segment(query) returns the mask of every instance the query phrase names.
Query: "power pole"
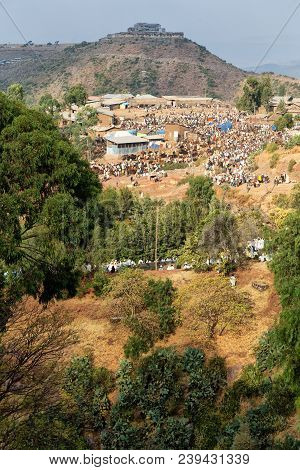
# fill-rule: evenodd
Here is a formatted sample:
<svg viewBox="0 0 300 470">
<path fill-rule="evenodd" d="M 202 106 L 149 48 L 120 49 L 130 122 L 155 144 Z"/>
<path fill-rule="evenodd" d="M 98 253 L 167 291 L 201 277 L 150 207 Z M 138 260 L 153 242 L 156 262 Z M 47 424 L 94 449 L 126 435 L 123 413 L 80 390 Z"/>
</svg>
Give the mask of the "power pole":
<svg viewBox="0 0 300 470">
<path fill-rule="evenodd" d="M 157 205 L 156 212 L 156 228 L 155 245 L 155 269 L 157 272 L 158 268 L 158 246 L 159 228 L 159 205 Z"/>
</svg>

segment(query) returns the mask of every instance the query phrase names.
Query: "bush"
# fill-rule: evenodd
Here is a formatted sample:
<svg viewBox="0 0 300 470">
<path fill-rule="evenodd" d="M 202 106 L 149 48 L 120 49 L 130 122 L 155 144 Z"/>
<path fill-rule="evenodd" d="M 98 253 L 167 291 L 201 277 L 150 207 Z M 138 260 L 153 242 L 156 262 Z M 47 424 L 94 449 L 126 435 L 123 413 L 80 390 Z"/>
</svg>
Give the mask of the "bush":
<svg viewBox="0 0 300 470">
<path fill-rule="evenodd" d="M 141 354 L 148 352 L 152 345 L 148 343 L 143 339 L 141 337 L 135 336 L 131 336 L 127 341 L 124 347 L 124 352 L 126 357 L 132 359 L 137 359 L 139 358 Z"/>
<path fill-rule="evenodd" d="M 281 416 L 286 417 L 290 416 L 295 410 L 295 395 L 289 387 L 285 382 L 283 377 L 276 379 L 272 384 L 272 386 L 267 395 L 266 403 L 270 409 L 273 414 L 277 414 Z"/>
<path fill-rule="evenodd" d="M 256 350 L 256 363 L 259 370 L 263 372 L 267 370 L 272 371 L 273 368 L 280 364 L 280 360 L 283 354 L 283 349 L 280 343 L 276 329 L 271 329 L 262 336 L 259 342 L 259 344 Z"/>
<path fill-rule="evenodd" d="M 271 445 L 272 440 L 272 436 L 274 433 L 282 430 L 284 426 L 284 420 L 274 414 L 272 410 L 265 404 L 251 409 L 247 412 L 246 417 L 250 432 L 251 437 L 253 438 L 258 449 L 264 450 L 268 449 Z"/>
<path fill-rule="evenodd" d="M 224 416 L 229 419 L 233 419 L 240 411 L 241 402 L 241 398 L 247 395 L 248 391 L 248 386 L 241 380 L 237 380 L 231 387 L 226 390 L 221 406 L 221 411 Z"/>
<path fill-rule="evenodd" d="M 288 149 L 291 149 L 297 146 L 300 146 L 300 135 L 295 135 L 297 136 L 292 137 L 288 142 L 286 145 L 287 150 Z"/>
<path fill-rule="evenodd" d="M 264 376 L 256 365 L 250 365 L 245 367 L 242 374 L 241 379 L 244 383 L 245 388 L 244 389 L 244 395 L 247 397 L 257 396 L 263 393 L 266 385 L 269 383 L 269 380 L 264 378 Z"/>
<path fill-rule="evenodd" d="M 287 113 L 282 116 L 279 117 L 274 123 L 277 128 L 278 131 L 283 131 L 287 128 L 289 128 L 293 127 L 294 120 L 292 115 L 288 113 Z"/>
<path fill-rule="evenodd" d="M 274 153 L 277 149 L 278 151 L 278 145 L 274 142 L 269 143 L 266 147 L 266 151 L 269 153 Z"/>
<path fill-rule="evenodd" d="M 289 161 L 288 168 L 288 172 L 291 173 L 293 171 L 294 167 L 297 163 L 294 159 L 292 159 Z"/>
<path fill-rule="evenodd" d="M 204 207 L 208 207 L 214 194 L 213 183 L 209 178 L 202 176 L 198 176 L 190 179 L 189 182 L 189 188 L 187 192 L 187 197 L 191 200 L 197 201 L 200 205 Z"/>
<path fill-rule="evenodd" d="M 276 167 L 280 157 L 279 154 L 275 153 L 270 157 L 270 168 L 272 168 L 272 169 Z"/>
<path fill-rule="evenodd" d="M 278 195 L 274 195 L 272 199 L 272 203 L 276 205 L 278 207 L 282 209 L 288 209 L 290 206 L 290 199 L 288 195 L 282 194 L 276 194 Z"/>
<path fill-rule="evenodd" d="M 175 332 L 175 330 L 179 323 L 179 318 L 177 310 L 173 305 L 176 291 L 169 279 L 165 281 L 160 280 L 158 281 L 151 279 L 148 283 L 148 287 L 145 293 L 145 304 L 149 311 L 157 315 L 159 320 L 159 338 L 162 339 L 166 336 Z"/>
<path fill-rule="evenodd" d="M 162 170 L 167 171 L 175 170 L 180 169 L 184 169 L 188 167 L 188 164 L 183 162 L 179 162 L 177 163 L 167 163 L 162 166 Z"/>
<path fill-rule="evenodd" d="M 102 271 L 100 271 L 95 274 L 93 282 L 93 286 L 94 292 L 96 296 L 100 297 L 104 295 L 109 292 L 111 281 L 109 278 L 109 275 L 106 274 Z"/>
<path fill-rule="evenodd" d="M 296 439 L 292 436 L 288 435 L 282 441 L 280 440 L 276 440 L 273 445 L 272 448 L 272 449 L 277 450 L 300 450 L 300 440 Z"/>
<path fill-rule="evenodd" d="M 183 358 L 183 366 L 184 370 L 188 373 L 193 373 L 201 371 L 204 365 L 205 360 L 205 356 L 202 350 L 197 349 L 195 348 L 189 347 L 185 349 L 185 350 Z"/>
</svg>

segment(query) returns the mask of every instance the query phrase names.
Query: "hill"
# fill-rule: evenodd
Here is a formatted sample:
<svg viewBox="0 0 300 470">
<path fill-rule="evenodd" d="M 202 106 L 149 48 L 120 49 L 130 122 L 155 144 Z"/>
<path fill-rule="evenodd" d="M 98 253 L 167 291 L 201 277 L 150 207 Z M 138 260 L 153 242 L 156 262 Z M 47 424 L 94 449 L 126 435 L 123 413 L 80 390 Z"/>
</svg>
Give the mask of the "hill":
<svg viewBox="0 0 300 470">
<path fill-rule="evenodd" d="M 233 98 L 240 83 L 247 76 L 245 72 L 212 54 L 205 48 L 185 38 L 175 37 L 115 36 L 116 37 L 102 39 L 95 43 L 82 43 L 58 48 L 52 47 L 19 48 L 17 49 L 0 47 L 0 62 L 10 57 L 20 56 L 21 50 L 23 60 L 2 66 L 0 70 L 0 88 L 5 89 L 11 82 L 21 82 L 25 87 L 27 92 L 36 97 L 48 91 L 59 97 L 66 88 L 73 84 L 81 82 L 85 84 L 90 94 L 97 94 L 127 91 L 133 93 L 151 93 L 157 95 L 172 94 L 195 95 L 206 95 L 227 100 Z"/>
</svg>

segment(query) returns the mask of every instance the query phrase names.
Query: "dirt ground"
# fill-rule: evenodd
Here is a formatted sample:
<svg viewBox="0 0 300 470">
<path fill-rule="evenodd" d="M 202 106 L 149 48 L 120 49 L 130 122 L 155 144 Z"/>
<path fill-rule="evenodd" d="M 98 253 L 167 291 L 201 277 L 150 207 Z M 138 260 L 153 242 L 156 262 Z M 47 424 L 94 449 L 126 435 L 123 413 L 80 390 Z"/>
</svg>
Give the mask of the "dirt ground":
<svg viewBox="0 0 300 470">
<path fill-rule="evenodd" d="M 189 184 L 182 184 L 178 185 L 179 182 L 184 179 L 191 176 L 197 176 L 204 173 L 203 165 L 198 167 L 193 167 L 185 169 L 175 170 L 167 172 L 168 176 L 163 178 L 161 182 L 150 181 L 149 177 L 142 177 L 138 178 L 138 186 L 134 187 L 130 181 L 130 177 L 113 178 L 102 184 L 104 188 L 112 187 L 117 188 L 128 187 L 141 196 L 148 196 L 152 198 L 162 199 L 168 202 L 176 200 L 180 200 L 184 198 Z"/>
<path fill-rule="evenodd" d="M 280 194 L 290 194 L 294 186 L 300 182 L 300 150 L 298 146 L 294 149 L 288 150 L 279 149 L 276 153 L 279 153 L 279 161 L 275 168 L 270 168 L 270 162 L 271 154 L 266 152 L 261 153 L 256 159 L 258 169 L 254 172 L 258 175 L 265 174 L 269 175 L 271 182 L 267 184 L 263 184 L 257 188 L 252 187 L 248 192 L 246 185 L 243 185 L 237 188 L 230 188 L 224 193 L 223 189 L 219 186 L 215 185 L 216 194 L 220 197 L 225 197 L 225 199 L 238 209 L 242 207 L 253 208 L 253 207 L 262 209 L 265 213 L 269 213 L 270 210 L 274 208 L 274 196 Z M 147 195 L 153 198 L 164 199 L 167 203 L 176 200 L 180 200 L 184 198 L 189 184 L 180 184 L 180 182 L 190 176 L 197 176 L 205 174 L 204 164 L 205 159 L 198 165 L 187 169 L 167 171 L 167 178 L 163 178 L 161 182 L 150 181 L 148 177 L 142 177 L 138 178 L 138 186 L 133 187 L 128 177 L 113 178 L 103 183 L 104 188 L 112 187 L 117 188 L 127 187 L 131 189 L 142 196 Z M 287 184 L 282 184 L 275 186 L 273 181 L 275 176 L 279 176 L 283 173 L 288 173 L 291 181 Z M 292 172 L 288 172 L 288 167 L 290 160 L 295 160 L 296 164 Z"/>
<path fill-rule="evenodd" d="M 272 275 L 264 263 L 254 262 L 249 265 L 247 269 L 239 270 L 237 274 L 238 286 L 237 288 L 250 293 L 254 304 L 254 316 L 250 323 L 238 333 L 225 333 L 223 337 L 218 337 L 216 343 L 216 353 L 225 358 L 229 371 L 229 378 L 233 379 L 237 377 L 242 367 L 254 361 L 253 350 L 263 332 L 269 329 L 279 314 L 280 309 L 278 297 L 273 287 Z M 112 324 L 106 316 L 103 300 L 96 298 L 91 293 L 81 299 L 75 298 L 60 303 L 72 318 L 72 327 L 78 332 L 79 342 L 69 352 L 70 356 L 93 352 L 97 365 L 106 367 L 112 370 L 116 370 L 123 355 L 123 347 L 129 335 L 128 331 L 122 324 Z M 178 327 L 176 333 L 166 341 L 160 342 L 158 346 L 175 346 L 180 352 L 187 346 L 203 347 L 203 339 L 190 329 L 190 318 L 182 318 L 182 326 Z M 170 278 L 177 287 L 188 282 L 196 276 L 210 276 L 215 274 L 197 274 L 193 272 L 185 272 L 177 271 L 152 272 L 148 275 L 163 278 Z M 263 280 L 271 286 L 267 291 L 260 293 L 252 287 L 252 281 Z"/>
<path fill-rule="evenodd" d="M 296 148 L 289 150 L 280 149 L 274 153 L 279 154 L 279 160 L 275 168 L 270 168 L 270 159 L 272 154 L 265 152 L 261 153 L 256 159 L 258 169 L 254 172 L 258 175 L 263 174 L 269 175 L 271 183 L 263 184 L 258 188 L 252 188 L 248 192 L 245 184 L 238 188 L 231 189 L 226 193 L 225 198 L 227 200 L 237 207 L 254 207 L 262 209 L 265 213 L 269 213 L 274 207 L 274 196 L 281 194 L 289 195 L 296 184 L 300 183 L 300 148 L 296 146 Z M 280 184 L 276 186 L 273 183 L 275 176 L 279 176 L 283 173 L 287 173 L 291 181 L 287 184 Z M 291 160 L 295 160 L 296 164 L 291 172 L 288 171 L 288 165 Z M 216 190 L 218 195 L 221 196 L 222 192 L 221 188 L 217 186 Z"/>
</svg>

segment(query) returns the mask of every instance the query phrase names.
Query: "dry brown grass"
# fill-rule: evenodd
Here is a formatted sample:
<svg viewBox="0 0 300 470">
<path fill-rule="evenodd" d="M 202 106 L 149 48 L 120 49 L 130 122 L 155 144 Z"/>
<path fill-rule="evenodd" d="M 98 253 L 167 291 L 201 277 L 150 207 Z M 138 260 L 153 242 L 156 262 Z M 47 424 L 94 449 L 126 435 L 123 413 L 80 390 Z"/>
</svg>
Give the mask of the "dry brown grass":
<svg viewBox="0 0 300 470">
<path fill-rule="evenodd" d="M 261 335 L 273 324 L 280 311 L 279 300 L 273 286 L 273 277 L 265 264 L 259 263 L 253 263 L 243 270 L 239 270 L 237 275 L 238 283 L 238 288 L 250 293 L 254 304 L 254 317 L 248 325 L 239 332 L 229 332 L 217 338 L 214 348 L 206 351 L 208 355 L 218 354 L 226 359 L 230 379 L 234 379 L 245 365 L 254 362 L 253 349 Z M 105 312 L 105 302 L 89 294 L 81 299 L 76 298 L 61 302 L 61 306 L 73 317 L 72 327 L 78 331 L 80 342 L 71 349 L 70 356 L 74 354 L 80 355 L 90 352 L 94 354 L 96 363 L 113 370 L 117 369 L 120 361 L 123 357 L 123 347 L 130 332 L 121 324 L 111 324 Z M 190 317 L 183 318 L 182 326 L 178 327 L 176 333 L 167 340 L 160 342 L 157 346 L 174 346 L 181 352 L 188 346 L 203 347 L 204 339 L 195 331 L 191 331 L 190 324 Z M 203 274 L 179 271 L 163 272 L 149 272 L 149 276 L 160 278 L 170 277 L 176 287 L 186 284 L 195 277 L 215 276 L 215 273 Z M 262 280 L 271 286 L 267 291 L 260 293 L 252 288 L 252 281 Z"/>
</svg>

